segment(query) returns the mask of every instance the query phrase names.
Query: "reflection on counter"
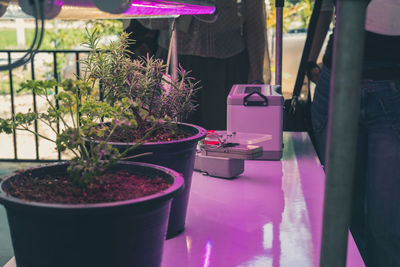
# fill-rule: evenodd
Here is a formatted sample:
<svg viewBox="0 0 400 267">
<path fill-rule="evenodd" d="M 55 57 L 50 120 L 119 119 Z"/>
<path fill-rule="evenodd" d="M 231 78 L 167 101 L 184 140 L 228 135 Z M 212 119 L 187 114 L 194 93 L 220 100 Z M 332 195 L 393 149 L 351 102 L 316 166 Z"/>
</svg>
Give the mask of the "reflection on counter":
<svg viewBox="0 0 400 267">
<path fill-rule="evenodd" d="M 321 240 L 324 182 L 324 173 L 306 133 L 284 133 L 285 150 L 281 161 L 245 161 L 245 171 L 235 179 L 219 179 L 202 175 L 196 171 L 193 175 L 185 233 L 166 241 L 162 267 L 174 267 L 178 266 L 193 267 L 266 267 L 292 266 L 309 267 L 318 266 Z M 349 240 L 348 266 L 355 267 L 364 266 L 353 239 Z"/>
</svg>

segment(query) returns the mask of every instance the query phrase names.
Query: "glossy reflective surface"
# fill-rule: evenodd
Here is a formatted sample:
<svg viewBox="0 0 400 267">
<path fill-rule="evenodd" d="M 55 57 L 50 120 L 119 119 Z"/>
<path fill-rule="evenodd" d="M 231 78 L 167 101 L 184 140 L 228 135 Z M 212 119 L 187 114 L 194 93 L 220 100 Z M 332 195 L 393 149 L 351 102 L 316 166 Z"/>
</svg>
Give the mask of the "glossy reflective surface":
<svg viewBox="0 0 400 267">
<path fill-rule="evenodd" d="M 284 133 L 284 139 L 285 149 L 282 161 L 246 161 L 244 173 L 232 181 L 209 177 L 198 173 L 194 174 L 190 198 L 185 232 L 176 238 L 166 241 L 163 260 L 163 267 L 189 266 L 214 267 L 233 266 L 237 267 L 300 266 L 318 266 L 321 240 L 324 181 L 324 173 L 321 167 L 307 135 L 303 133 Z M 347 265 L 354 267 L 364 265 L 350 234 Z"/>
<path fill-rule="evenodd" d="M 273 266 L 298 267 L 318 266 L 321 240 L 324 182 L 324 174 L 308 137 L 305 133 L 284 133 L 284 155 L 282 161 L 245 161 L 245 172 L 234 180 L 228 180 L 210 177 L 195 172 L 193 176 L 185 232 L 174 238 L 166 241 L 164 248 L 163 267 L 266 267 Z M 350 234 L 349 237 L 347 267 L 365 266 Z M 11 260 L 6 267 L 15 267 L 15 263 Z"/>
</svg>

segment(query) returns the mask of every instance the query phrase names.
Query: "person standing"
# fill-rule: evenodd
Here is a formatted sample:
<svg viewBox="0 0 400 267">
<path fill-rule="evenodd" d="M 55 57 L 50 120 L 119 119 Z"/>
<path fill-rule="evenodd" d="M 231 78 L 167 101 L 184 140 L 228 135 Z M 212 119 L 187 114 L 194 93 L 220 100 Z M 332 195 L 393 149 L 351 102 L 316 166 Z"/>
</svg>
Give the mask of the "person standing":
<svg viewBox="0 0 400 267">
<path fill-rule="evenodd" d="M 266 82 L 269 82 L 269 60 L 267 65 L 268 69 L 264 70 L 264 59 L 268 54 L 266 48 L 266 33 L 265 4 L 263 0 L 216 0 L 216 13 L 209 15 L 202 15 L 182 16 L 176 19 L 178 56 L 178 63 L 186 70 L 190 70 L 193 77 L 200 82 L 201 89 L 197 91 L 195 99 L 198 105 L 197 109 L 187 121 L 202 126 L 207 129 L 220 130 L 226 129 L 227 97 L 233 84 L 264 83 L 264 71 L 266 72 Z M 170 39 L 169 22 L 165 19 L 152 19 L 140 21 L 147 28 L 160 30 L 158 41 L 159 48 L 158 55 L 166 61 Z"/>
<path fill-rule="evenodd" d="M 158 30 L 150 30 L 146 28 L 142 25 L 136 19 L 132 19 L 128 21 L 127 27 L 124 28 L 124 31 L 130 34 L 130 38 L 135 40 L 129 44 L 128 49 L 131 53 L 129 55 L 132 59 L 136 59 L 140 57 L 153 56 L 156 54 L 158 46 L 157 44 Z"/>
<path fill-rule="evenodd" d="M 400 112 L 400 0 L 372 0 L 368 3 L 365 30 L 363 68 L 360 96 L 360 113 L 358 125 L 354 191 L 353 195 L 352 218 L 350 229 L 367 266 L 380 267 L 400 266 L 400 167 Z M 322 164 L 325 164 L 326 135 L 329 106 L 331 70 L 332 60 L 333 36 L 331 36 L 323 60 L 323 66 L 320 71 L 314 64 L 309 64 L 310 68 L 309 73 L 317 78 L 314 98 L 312 106 L 312 119 L 316 143 L 316 148 Z M 317 56 L 319 52 L 316 48 L 309 58 L 311 63 Z M 332 0 L 324 0 L 323 4 L 333 6 Z M 316 46 L 320 46 L 318 41 L 321 36 L 316 39 Z M 324 21 L 324 16 L 320 16 L 320 21 Z M 323 22 L 319 26 L 324 27 Z"/>
</svg>

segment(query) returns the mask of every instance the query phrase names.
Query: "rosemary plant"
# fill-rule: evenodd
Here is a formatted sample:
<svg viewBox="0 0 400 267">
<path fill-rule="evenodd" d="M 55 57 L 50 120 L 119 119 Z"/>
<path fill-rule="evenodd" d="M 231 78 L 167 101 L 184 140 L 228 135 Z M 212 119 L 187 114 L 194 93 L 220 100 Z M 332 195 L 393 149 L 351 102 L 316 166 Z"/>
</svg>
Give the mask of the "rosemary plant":
<svg viewBox="0 0 400 267">
<path fill-rule="evenodd" d="M 176 121 L 183 121 L 196 107 L 193 97 L 198 89 L 198 83 L 190 76 L 190 72 L 186 71 L 182 68 L 178 67 L 178 76 L 174 81 L 167 73 L 167 67 L 161 59 L 156 59 L 152 57 L 148 57 L 131 60 L 129 56 L 130 51 L 128 49 L 129 45 L 132 41 L 127 33 L 123 33 L 118 41 L 112 42 L 104 48 L 99 46 L 100 35 L 96 30 L 91 33 L 88 32 L 88 38 L 85 44 L 90 50 L 89 56 L 82 61 L 85 69 L 84 74 L 84 79 L 94 84 L 98 83 L 102 85 L 105 101 L 111 105 L 125 98 L 130 100 L 133 105 L 130 108 L 131 113 L 133 114 L 137 123 L 137 128 L 143 136 L 151 125 L 148 121 L 149 116 L 157 120 Z"/>
</svg>

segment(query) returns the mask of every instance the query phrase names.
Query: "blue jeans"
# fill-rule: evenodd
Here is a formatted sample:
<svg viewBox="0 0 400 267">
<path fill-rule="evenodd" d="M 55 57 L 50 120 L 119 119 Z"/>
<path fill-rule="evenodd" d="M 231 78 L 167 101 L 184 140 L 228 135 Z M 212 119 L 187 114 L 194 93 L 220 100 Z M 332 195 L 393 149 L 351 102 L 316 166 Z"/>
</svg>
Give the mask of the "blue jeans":
<svg viewBox="0 0 400 267">
<path fill-rule="evenodd" d="M 360 94 L 360 113 L 357 146 L 357 152 L 352 209 L 352 219 L 350 229 L 367 266 L 400 266 L 400 80 L 375 81 L 363 79 Z M 315 145 L 322 164 L 325 164 L 325 150 L 329 102 L 330 70 L 324 67 L 321 72 L 317 84 L 311 111 L 315 138 Z"/>
</svg>

